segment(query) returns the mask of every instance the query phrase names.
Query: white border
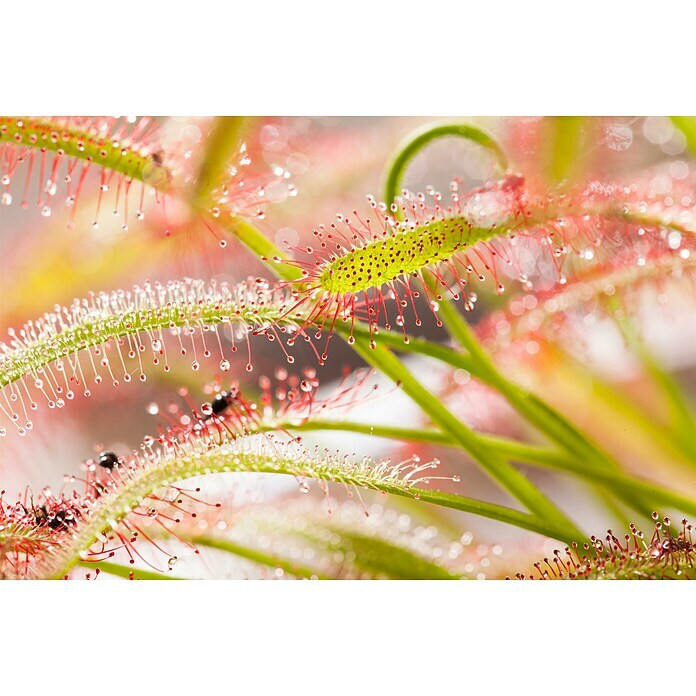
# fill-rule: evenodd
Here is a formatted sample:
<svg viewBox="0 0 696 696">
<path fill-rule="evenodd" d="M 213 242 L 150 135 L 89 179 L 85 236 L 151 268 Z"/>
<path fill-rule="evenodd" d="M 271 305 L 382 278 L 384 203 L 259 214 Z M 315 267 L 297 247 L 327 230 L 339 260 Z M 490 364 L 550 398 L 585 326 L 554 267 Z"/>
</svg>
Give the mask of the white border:
<svg viewBox="0 0 696 696">
<path fill-rule="evenodd" d="M 441 115 L 660 114 L 693 112 L 693 5 L 675 0 L 586 0 L 582 3 L 553 0 L 488 0 L 481 2 L 430 0 L 319 2 L 307 0 L 266 0 L 259 2 L 125 0 L 100 6 L 92 0 L 34 1 L 25 9 L 10 1 L 3 11 L 2 74 L 0 97 L 4 112 L 103 113 L 295 115 Z"/>
<path fill-rule="evenodd" d="M 694 589 L 687 583 L 573 582 L 368 582 L 123 582 L 1 583 L 3 692 L 14 686 L 44 694 L 100 692 L 190 694 L 229 693 L 405 694 L 492 693 L 632 693 L 657 693 L 677 687 L 693 662 Z"/>
</svg>

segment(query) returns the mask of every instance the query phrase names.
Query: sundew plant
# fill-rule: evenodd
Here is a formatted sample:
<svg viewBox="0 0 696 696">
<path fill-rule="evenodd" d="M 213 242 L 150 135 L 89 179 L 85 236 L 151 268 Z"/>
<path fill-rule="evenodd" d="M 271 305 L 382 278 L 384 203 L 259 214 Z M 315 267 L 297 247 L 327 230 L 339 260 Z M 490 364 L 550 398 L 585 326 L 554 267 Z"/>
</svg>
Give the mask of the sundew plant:
<svg viewBox="0 0 696 696">
<path fill-rule="evenodd" d="M 410 119 L 402 118 L 197 118 L 0 116 L 0 577 L 7 579 L 149 579 L 223 578 L 314 579 L 694 579 L 696 572 L 696 425 L 693 400 L 696 364 L 696 119 L 691 117 Z"/>
</svg>

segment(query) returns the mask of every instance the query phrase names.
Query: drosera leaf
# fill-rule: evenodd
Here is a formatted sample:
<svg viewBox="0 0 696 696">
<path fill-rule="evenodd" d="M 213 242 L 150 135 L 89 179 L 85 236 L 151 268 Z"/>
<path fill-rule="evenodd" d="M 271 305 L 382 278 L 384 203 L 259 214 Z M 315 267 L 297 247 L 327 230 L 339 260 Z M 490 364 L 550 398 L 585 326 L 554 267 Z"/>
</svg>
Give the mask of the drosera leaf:
<svg viewBox="0 0 696 696">
<path fill-rule="evenodd" d="M 35 509 L 27 506 L 22 503 L 10 504 L 3 500 L 4 490 L 0 494 L 0 579 L 12 578 L 21 576 L 26 570 L 29 559 L 42 554 L 52 545 L 56 543 L 52 529 L 48 523 L 48 513 L 45 517 L 45 522 L 41 523 L 44 512 L 49 513 L 46 509 Z"/>
<path fill-rule="evenodd" d="M 132 557 L 141 555 L 136 546 L 137 538 L 150 539 L 146 529 L 152 524 L 161 526 L 176 525 L 187 513 L 184 498 L 197 499 L 173 483 L 197 477 L 226 472 L 253 472 L 291 475 L 299 479 L 301 488 L 305 487 L 304 479 L 312 479 L 379 491 L 383 490 L 413 496 L 420 482 L 437 478 L 432 472 L 433 463 L 410 460 L 395 464 L 307 449 L 296 441 L 287 441 L 271 435 L 239 435 L 218 422 L 199 421 L 192 427 L 172 429 L 158 438 L 146 437 L 141 452 L 125 457 L 117 457 L 112 452 L 101 455 L 110 463 L 106 474 L 100 471 L 101 477 L 88 476 L 85 495 L 68 497 L 46 493 L 45 498 L 60 514 L 61 523 L 53 530 L 56 543 L 35 557 L 29 572 L 34 577 L 63 577 L 78 560 L 100 562 L 112 556 L 114 546 L 127 548 Z M 169 506 L 176 511 L 175 519 L 165 512 Z M 93 472 L 96 468 L 92 462 L 86 469 Z"/>
<path fill-rule="evenodd" d="M 93 169 L 100 170 L 98 213 L 103 196 L 109 189 L 116 193 L 114 209 L 123 208 L 124 227 L 128 224 L 129 194 L 132 183 L 136 181 L 142 184 L 130 204 L 136 218 L 141 218 L 146 187 L 164 194 L 170 188 L 172 179 L 171 163 L 159 139 L 159 126 L 152 118 L 78 117 L 0 117 L 0 183 L 2 187 L 2 203 L 9 206 L 15 197 L 22 195 L 21 206 L 28 207 L 32 174 L 37 169 L 39 173 L 39 191 L 37 201 L 43 215 L 49 217 L 60 186 L 65 185 L 65 204 L 74 210 L 80 200 L 88 173 Z M 24 181 L 17 187 L 13 183 L 22 173 Z"/>
<path fill-rule="evenodd" d="M 696 200 L 693 180 L 674 180 L 657 171 L 640 186 L 592 181 L 561 192 L 542 194 L 530 191 L 521 176 L 512 175 L 464 193 L 454 181 L 448 200 L 432 188 L 425 194 L 405 193 L 398 204 L 386 205 L 368 197 L 373 212 L 363 219 L 357 211 L 337 217 L 337 222 L 314 230 L 315 243 L 304 248 L 290 247 L 295 253 L 294 261 L 278 257 L 278 263 L 300 267 L 303 279 L 288 283 L 299 296 L 291 310 L 301 309 L 309 324 L 319 324 L 318 339 L 324 331 L 330 338 L 337 324 L 366 321 L 376 342 L 378 328 L 399 327 L 408 343 L 407 323 L 421 324 L 419 312 L 433 312 L 437 322 L 441 302 L 446 298 L 463 299 L 465 309 L 472 310 L 476 300 L 475 283 L 491 278 L 499 294 L 504 293 L 507 279 L 520 282 L 527 290 L 565 284 L 578 268 L 610 265 L 617 253 L 625 264 L 645 265 L 646 256 L 667 246 L 685 260 L 691 253 L 696 230 Z"/>
<path fill-rule="evenodd" d="M 74 475 L 66 476 L 67 487 L 56 494 L 45 488 L 35 501 L 19 502 L 13 514 L 23 515 L 28 527 L 43 528 L 49 535 L 50 545 L 28 553 L 19 548 L 3 559 L 5 572 L 23 577 L 64 577 L 78 561 L 96 563 L 111 559 L 118 548 L 129 555 L 132 564 L 139 557 L 156 572 L 165 572 L 161 565 L 163 550 L 148 531 L 154 527 L 176 536 L 175 525 L 197 516 L 200 506 L 219 508 L 221 503 L 207 503 L 199 497 L 200 485 L 181 483 L 198 477 L 227 472 L 239 473 L 248 472 L 291 475 L 297 479 L 301 490 L 307 490 L 306 480 L 340 484 L 350 490 L 362 488 L 431 503 L 509 523 L 537 533 L 569 542 L 580 537 L 569 533 L 568 528 L 513 509 L 424 487 L 439 479 L 454 480 L 436 473 L 437 461 L 422 462 L 417 456 L 397 463 L 304 447 L 299 440 L 273 434 L 246 434 L 245 424 L 223 411 L 219 414 L 204 405 L 199 412 L 193 412 L 186 424 L 169 426 L 157 436 L 145 438 L 140 449 L 125 457 L 108 451 L 82 464 L 83 478 Z M 84 493 L 68 486 L 79 480 L 84 482 Z M 158 558 L 151 562 L 140 551 L 156 552 Z M 171 569 L 177 562 L 170 557 L 165 566 Z"/>
<path fill-rule="evenodd" d="M 670 518 L 661 519 L 654 513 L 655 528 L 650 540 L 631 523 L 629 532 L 620 539 L 609 529 L 604 540 L 594 536 L 580 548 L 575 544 L 563 552 L 555 550 L 552 557 L 533 564 L 537 572 L 527 575 L 519 573 L 515 576 L 519 579 L 624 580 L 688 579 L 696 579 L 696 546 L 692 539 L 693 526 L 684 518 L 675 534 Z"/>
<path fill-rule="evenodd" d="M 191 370 L 198 371 L 201 360 L 215 357 L 222 372 L 230 370 L 230 361 L 220 336 L 223 329 L 229 329 L 232 345 L 227 351 L 236 352 L 239 340 L 248 348 L 250 334 L 262 333 L 283 347 L 280 335 L 298 332 L 306 336 L 298 323 L 287 314 L 292 299 L 287 290 L 272 288 L 261 279 L 252 279 L 235 285 L 189 280 L 145 284 L 131 289 L 91 295 L 66 307 L 56 306 L 54 311 L 27 323 L 20 331 L 8 330 L 9 341 L 0 343 L 0 410 L 22 435 L 32 428 L 31 414 L 42 400 L 51 408 L 62 407 L 79 392 L 89 396 L 94 385 L 106 381 L 116 387 L 133 380 L 146 381 L 146 369 L 149 363 L 168 371 L 170 358 L 177 354 L 190 361 Z M 250 353 L 246 370 L 252 370 Z M 5 434 L 6 428 L 0 425 L 0 434 Z M 285 352 L 289 363 L 294 359 Z"/>
<path fill-rule="evenodd" d="M 69 229 L 76 227 L 75 213 L 90 188 L 98 193 L 92 225 L 96 231 L 107 206 L 120 221 L 122 230 L 127 231 L 131 222 L 144 220 L 149 197 L 160 207 L 164 234 L 167 238 L 180 223 L 183 210 L 188 210 L 188 223 L 203 221 L 202 228 L 213 234 L 222 248 L 228 240 L 221 238 L 219 222 L 233 223 L 242 216 L 263 217 L 266 204 L 284 196 L 295 188 L 285 180 L 289 174 L 280 168 L 272 168 L 259 161 L 253 163 L 245 142 L 241 142 L 243 118 L 223 117 L 219 119 L 157 119 L 150 117 L 64 117 L 58 116 L 26 117 L 0 116 L 0 205 L 10 205 L 17 202 L 25 209 L 34 198 L 44 217 L 50 217 L 58 205 L 63 204 L 70 209 Z M 203 142 L 202 160 L 196 156 L 201 131 L 211 131 Z M 176 198 L 171 224 L 165 208 Z M 32 190 L 38 177 L 38 192 Z"/>
<path fill-rule="evenodd" d="M 153 140 L 154 134 L 158 129 L 156 122 L 151 118 L 133 119 L 123 119 L 110 117 L 0 117 L 0 139 L 5 147 L 10 144 L 30 149 L 55 152 L 58 156 L 98 163 L 105 168 L 113 170 L 129 178 L 152 182 L 153 186 L 166 186 L 168 175 Z M 7 156 L 5 165 L 9 171 L 11 159 Z M 22 154 L 18 153 L 15 160 L 21 160 Z"/>
</svg>

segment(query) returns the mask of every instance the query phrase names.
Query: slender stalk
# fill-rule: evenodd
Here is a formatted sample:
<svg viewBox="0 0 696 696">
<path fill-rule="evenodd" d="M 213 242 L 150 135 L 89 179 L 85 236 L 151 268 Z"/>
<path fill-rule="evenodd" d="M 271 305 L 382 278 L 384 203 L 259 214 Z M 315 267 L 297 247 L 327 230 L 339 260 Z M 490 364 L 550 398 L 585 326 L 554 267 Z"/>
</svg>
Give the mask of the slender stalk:
<svg viewBox="0 0 696 696">
<path fill-rule="evenodd" d="M 618 469 L 618 465 L 610 460 L 609 455 L 603 452 L 565 418 L 540 399 L 518 385 L 511 382 L 499 372 L 467 323 L 453 306 L 444 303 L 439 309 L 443 321 L 452 335 L 469 353 L 470 367 L 475 366 L 475 375 L 501 393 L 527 420 L 552 439 L 569 451 L 581 456 L 590 457 Z M 434 281 L 430 278 L 429 287 L 434 290 Z"/>
<path fill-rule="evenodd" d="M 538 397 L 507 379 L 497 370 L 468 325 L 455 308 L 444 302 L 440 308 L 441 317 L 453 336 L 469 351 L 468 359 L 463 367 L 502 394 L 515 409 L 542 432 L 582 462 L 595 462 L 609 469 L 619 471 L 621 467 L 569 421 Z M 654 506 L 647 498 L 627 499 L 623 496 L 626 502 L 646 517 L 650 515 Z M 434 282 L 431 278 L 425 281 Z"/>
<path fill-rule="evenodd" d="M 379 334 L 379 342 L 400 352 L 427 356 L 468 372 L 473 376 L 490 386 L 490 375 L 482 370 L 471 356 L 444 345 L 412 337 L 406 345 L 402 335 L 382 330 Z M 639 429 L 651 432 L 651 436 L 673 455 L 684 457 L 683 453 L 667 432 L 639 410 L 622 395 L 608 385 L 588 373 L 585 378 L 592 381 L 592 392 L 619 413 L 629 418 Z M 542 402 L 533 394 L 519 387 L 520 391 L 520 398 L 526 398 L 533 408 L 538 408 L 543 413 L 550 408 Z M 562 437 L 567 427 L 575 429 L 573 425 L 567 422 L 560 414 L 554 413 L 555 419 L 561 418 L 558 436 Z M 369 338 L 369 331 L 363 325 L 357 324 L 352 333 Z M 582 369 L 578 364 L 573 363 L 575 368 Z M 564 359 L 571 360 L 568 356 L 564 354 Z M 563 443 L 553 438 L 559 444 Z"/>
<path fill-rule="evenodd" d="M 242 217 L 237 216 L 225 221 L 218 220 L 220 226 L 238 239 L 258 257 L 278 276 L 287 281 L 296 281 L 302 278 L 301 271 L 296 267 L 282 262 L 288 256 L 254 226 Z"/>
<path fill-rule="evenodd" d="M 608 298 L 607 301 L 612 312 L 611 313 L 627 344 L 639 358 L 644 368 L 660 391 L 667 405 L 670 417 L 669 428 L 692 463 L 696 464 L 696 422 L 692 411 L 679 386 L 674 379 L 658 362 L 639 337 L 636 329 L 615 298 Z"/>
<path fill-rule="evenodd" d="M 224 116 L 215 118 L 212 128 L 205 145 L 205 150 L 201 159 L 192 196 L 192 204 L 197 207 L 203 206 L 207 203 L 210 192 L 220 181 L 231 158 L 238 152 L 247 118 L 239 116 Z"/>
<path fill-rule="evenodd" d="M 186 539 L 198 546 L 203 546 L 227 552 L 261 565 L 273 568 L 279 568 L 291 575 L 302 578 L 327 580 L 331 578 L 305 566 L 300 565 L 269 554 L 237 544 L 227 539 L 216 537 L 211 535 L 190 536 Z"/>
<path fill-rule="evenodd" d="M 418 500 L 453 509 L 474 514 L 501 522 L 507 523 L 569 544 L 573 542 L 584 542 L 588 538 L 584 534 L 571 528 L 566 524 L 559 525 L 555 523 L 530 514 L 478 500 L 470 499 L 455 495 L 432 490 L 410 488 L 410 494 L 395 488 L 390 491 L 389 486 L 385 486 L 385 492 L 411 498 L 415 496 Z"/>
<path fill-rule="evenodd" d="M 74 565 L 92 570 L 98 569 L 101 572 L 120 577 L 136 580 L 185 580 L 186 578 L 179 577 L 163 573 L 160 573 L 104 561 L 97 562 L 79 561 Z"/>
<path fill-rule="evenodd" d="M 356 339 L 353 347 L 364 359 L 400 385 L 404 392 L 410 396 L 424 411 L 435 422 L 467 451 L 488 473 L 497 482 L 535 514 L 569 530 L 572 537 L 581 537 L 582 533 L 575 527 L 573 523 L 522 474 L 496 453 L 481 443 L 474 433 L 441 404 L 442 403 L 414 378 L 401 362 L 385 347 L 378 344 L 373 350 L 362 337 Z"/>
<path fill-rule="evenodd" d="M 420 555 L 404 547 L 376 535 L 362 534 L 349 528 L 330 525 L 326 528 L 340 536 L 342 548 L 353 553 L 356 558 L 350 563 L 357 568 L 370 574 L 393 579 L 428 580 L 462 580 L 462 574 L 450 572 L 447 568 Z M 306 531 L 301 534 L 313 542 L 327 546 L 326 537 Z"/>
<path fill-rule="evenodd" d="M 471 344 L 485 358 L 485 362 L 477 361 L 475 356 L 471 354 L 467 355 L 447 347 L 416 339 L 405 344 L 399 335 L 381 331 L 379 340 L 381 344 L 390 346 L 401 351 L 428 355 L 460 369 L 464 369 L 477 378 L 500 391 L 516 409 L 543 433 L 573 455 L 580 462 L 605 461 L 605 466 L 619 470 L 619 466 L 610 459 L 587 439 L 567 420 L 535 395 L 508 381 L 497 372 L 478 343 Z M 450 323 L 451 330 L 458 330 L 454 326 L 459 321 L 465 333 L 460 333 L 460 339 L 470 332 L 468 325 L 460 317 Z M 652 509 L 649 501 L 643 501 L 637 508 L 642 515 L 649 515 Z M 358 335 L 369 340 L 369 331 L 360 327 L 352 329 L 357 341 Z M 443 303 L 440 308 L 441 312 L 445 307 L 444 323 L 446 315 L 450 321 L 449 310 L 456 313 L 455 309 Z M 636 501 L 631 501 L 632 506 L 636 508 Z M 491 365 L 487 369 L 486 361 Z"/>
<path fill-rule="evenodd" d="M 507 160 L 503 151 L 495 141 L 485 132 L 474 126 L 461 123 L 446 123 L 435 126 L 428 126 L 407 136 L 397 149 L 397 153 L 388 165 L 385 187 L 385 201 L 388 205 L 392 203 L 398 194 L 402 179 L 408 165 L 416 154 L 433 141 L 445 136 L 454 136 L 463 138 L 479 144 L 489 150 L 496 159 L 499 167 L 504 172 L 507 168 Z"/>
<path fill-rule="evenodd" d="M 696 117 L 692 116 L 672 116 L 670 118 L 673 124 L 681 131 L 685 138 L 688 147 L 692 153 L 696 154 Z"/>
<path fill-rule="evenodd" d="M 272 431 L 279 430 L 293 432 L 340 431 L 357 433 L 384 438 L 401 440 L 407 442 L 422 442 L 432 444 L 458 446 L 449 435 L 436 430 L 367 424 L 341 420 L 339 421 L 310 419 L 303 423 L 281 422 L 261 428 L 262 431 Z"/>
<path fill-rule="evenodd" d="M 582 127 L 587 118 L 579 116 L 558 116 L 546 119 L 546 124 L 550 132 L 550 145 L 548 154 L 547 175 L 550 182 L 557 183 L 572 177 L 578 169 L 579 153 L 582 135 Z"/>
<path fill-rule="evenodd" d="M 696 515 L 696 501 L 680 494 L 663 488 L 655 483 L 582 462 L 566 453 L 500 437 L 475 433 L 479 440 L 489 448 L 509 459 L 559 471 L 570 472 L 595 483 L 605 484 L 608 490 L 614 492 L 620 488 L 626 493 L 636 493 L 648 497 L 654 502 L 675 508 L 691 515 Z M 367 424 L 345 421 L 326 421 L 310 420 L 302 424 L 280 423 L 275 426 L 283 430 L 301 432 L 324 431 L 345 431 L 410 442 L 423 442 L 440 445 L 461 448 L 460 444 L 449 434 L 434 430 L 388 426 L 374 426 Z"/>
</svg>

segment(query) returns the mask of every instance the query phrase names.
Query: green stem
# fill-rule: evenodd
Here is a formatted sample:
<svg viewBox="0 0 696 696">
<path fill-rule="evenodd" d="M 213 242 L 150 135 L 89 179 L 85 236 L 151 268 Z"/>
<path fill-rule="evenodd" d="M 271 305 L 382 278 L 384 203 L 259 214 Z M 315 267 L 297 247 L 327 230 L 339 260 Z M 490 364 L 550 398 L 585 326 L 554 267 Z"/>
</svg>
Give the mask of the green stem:
<svg viewBox="0 0 696 696">
<path fill-rule="evenodd" d="M 362 534 L 356 531 L 336 526 L 328 526 L 332 531 L 340 536 L 340 546 L 345 551 L 354 552 L 355 558 L 350 564 L 374 576 L 387 577 L 391 579 L 432 580 L 454 580 L 463 579 L 461 574 L 451 572 L 446 568 L 402 546 L 398 545 L 376 535 Z M 313 542 L 326 544 L 326 540 L 319 535 L 304 532 L 303 536 L 309 537 Z"/>
<path fill-rule="evenodd" d="M 463 356 L 450 349 L 444 348 L 438 351 L 438 357 L 454 366 L 464 369 L 494 388 L 505 397 L 514 408 L 543 433 L 581 461 L 596 462 L 605 467 L 618 471 L 621 467 L 563 416 L 535 395 L 503 377 L 497 370 L 481 346 L 468 325 L 461 317 L 456 309 L 444 302 L 439 309 L 443 321 L 456 339 L 469 351 L 469 355 Z M 649 516 L 653 507 L 649 500 L 640 498 L 636 500 L 626 499 L 625 502 L 645 516 Z M 420 344 L 412 345 L 398 342 L 399 350 L 420 349 Z M 357 331 L 353 331 L 357 341 Z"/>
<path fill-rule="evenodd" d="M 582 457 L 603 460 L 608 459 L 608 455 L 604 454 L 577 430 L 571 423 L 536 396 L 503 377 L 496 369 L 471 332 L 470 328 L 453 307 L 444 304 L 439 308 L 444 322 L 448 321 L 448 327 L 471 352 L 467 355 L 446 346 L 436 344 L 420 339 L 412 339 L 406 344 L 400 335 L 390 332 L 379 332 L 379 343 L 399 351 L 426 355 L 437 359 L 459 369 L 465 370 L 478 379 L 501 392 L 515 408 L 540 430 L 565 449 Z M 352 333 L 356 338 L 369 339 L 370 331 L 357 324 Z"/>
<path fill-rule="evenodd" d="M 557 183 L 570 178 L 576 171 L 578 167 L 578 157 L 582 134 L 582 127 L 586 117 L 579 116 L 562 116 L 558 117 L 551 117 L 545 121 L 550 131 L 548 161 L 547 171 L 550 182 Z"/>
<path fill-rule="evenodd" d="M 545 434 L 569 451 L 581 456 L 587 456 L 609 463 L 609 457 L 604 453 L 566 419 L 537 397 L 507 379 L 499 372 L 471 329 L 456 308 L 447 303 L 440 306 L 440 316 L 454 339 L 468 351 L 468 357 L 472 364 L 468 369 L 475 366 L 473 374 L 501 393 L 518 412 Z M 429 288 L 435 292 L 434 280 L 427 278 Z"/>
<path fill-rule="evenodd" d="M 410 494 L 395 487 L 392 491 L 389 486 L 384 486 L 384 492 L 411 498 L 415 495 L 418 500 L 484 517 L 516 526 L 569 544 L 575 541 L 585 542 L 588 537 L 564 523 L 560 524 L 509 508 L 477 500 L 438 491 L 411 488 Z"/>
<path fill-rule="evenodd" d="M 472 141 L 486 148 L 494 155 L 500 168 L 504 172 L 507 168 L 507 160 L 505 154 L 496 142 L 487 134 L 477 127 L 460 123 L 446 123 L 435 126 L 428 126 L 407 136 L 397 149 L 397 153 L 388 166 L 385 187 L 385 201 L 387 205 L 391 204 L 399 193 L 402 178 L 408 165 L 416 154 L 431 142 L 445 136 L 456 136 Z"/>
<path fill-rule="evenodd" d="M 287 422 L 280 422 L 261 428 L 262 431 L 274 431 L 278 430 L 293 432 L 336 431 L 350 432 L 409 442 L 421 442 L 433 444 L 458 446 L 449 435 L 435 430 L 431 430 L 393 426 L 373 425 L 348 421 L 324 421 L 311 419 L 303 423 Z"/>
<path fill-rule="evenodd" d="M 296 281 L 301 279 L 302 274 L 298 267 L 283 262 L 289 257 L 253 225 L 242 217 L 236 216 L 226 220 L 221 218 L 217 221 L 220 226 L 240 241 L 265 263 L 270 270 L 277 276 L 286 281 Z"/>
<path fill-rule="evenodd" d="M 74 565 L 93 570 L 99 569 L 102 572 L 115 576 L 137 580 L 185 580 L 185 578 L 170 575 L 163 573 L 154 572 L 104 561 L 95 562 L 79 561 Z"/>
<path fill-rule="evenodd" d="M 458 369 L 464 370 L 483 382 L 490 385 L 490 375 L 483 372 L 471 356 L 455 350 L 447 346 L 412 337 L 406 344 L 402 335 L 387 331 L 379 331 L 379 342 L 400 352 L 429 356 Z M 675 443 L 664 430 L 659 427 L 622 395 L 618 393 L 605 383 L 583 370 L 584 379 L 592 380 L 592 392 L 617 412 L 630 418 L 635 425 L 643 430 L 649 430 L 655 441 L 659 440 L 672 455 L 683 457 Z M 526 397 L 535 406 L 544 411 L 537 397 L 518 387 L 520 391 L 520 397 Z M 369 339 L 370 334 L 367 328 L 357 323 L 352 333 Z M 562 437 L 568 426 L 574 430 L 573 424 L 565 423 L 563 417 L 555 413 L 555 418 L 561 418 L 558 436 Z M 576 369 L 582 369 L 578 363 L 572 363 Z M 569 440 L 569 446 L 563 449 L 570 449 L 573 440 Z M 553 438 L 559 444 L 564 445 L 559 439 Z"/>
<path fill-rule="evenodd" d="M 373 349 L 369 347 L 369 343 L 361 337 L 356 339 L 353 347 L 366 361 L 380 370 L 397 384 L 446 432 L 450 434 L 500 485 L 537 515 L 569 530 L 572 537 L 581 537 L 582 533 L 521 473 L 493 451 L 480 442 L 476 434 L 472 431 L 443 406 L 441 402 L 415 379 L 400 361 L 386 348 L 379 344 Z"/>
<path fill-rule="evenodd" d="M 204 151 L 196 178 L 191 201 L 195 207 L 206 206 L 210 193 L 222 178 L 229 161 L 238 153 L 247 118 L 239 116 L 224 116 L 215 118 L 210 133 L 207 138 Z"/>
<path fill-rule="evenodd" d="M 690 407 L 679 386 L 673 378 L 659 363 L 647 348 L 641 339 L 632 323 L 615 298 L 608 298 L 607 302 L 611 310 L 610 314 L 614 319 L 622 334 L 627 344 L 639 358 L 644 368 L 661 392 L 668 407 L 671 418 L 670 428 L 677 439 L 681 448 L 692 463 L 696 464 L 696 422 Z"/>
<path fill-rule="evenodd" d="M 672 491 L 667 490 L 652 482 L 634 478 L 620 472 L 611 471 L 601 467 L 589 465 L 565 453 L 496 436 L 477 434 L 476 437 L 486 446 L 506 458 L 542 467 L 575 474 L 592 482 L 603 484 L 611 492 L 621 489 L 626 493 L 632 493 L 647 496 L 654 502 L 675 508 L 696 517 L 696 501 Z M 274 427 L 284 430 L 296 432 L 329 431 L 345 431 L 410 442 L 420 442 L 462 448 L 459 442 L 450 435 L 440 431 L 392 426 L 375 426 L 367 424 L 344 421 L 326 421 L 310 420 L 302 424 L 280 423 Z"/>
<path fill-rule="evenodd" d="M 672 116 L 670 118 L 673 124 L 681 131 L 685 138 L 688 147 L 692 153 L 696 154 L 696 117 L 692 116 Z"/>
<path fill-rule="evenodd" d="M 279 568 L 293 576 L 308 579 L 317 579 L 326 580 L 331 578 L 321 574 L 314 570 L 296 563 L 237 544 L 229 540 L 209 535 L 190 536 L 186 539 L 197 546 L 203 546 L 227 552 L 261 565 L 273 568 Z"/>
</svg>

